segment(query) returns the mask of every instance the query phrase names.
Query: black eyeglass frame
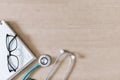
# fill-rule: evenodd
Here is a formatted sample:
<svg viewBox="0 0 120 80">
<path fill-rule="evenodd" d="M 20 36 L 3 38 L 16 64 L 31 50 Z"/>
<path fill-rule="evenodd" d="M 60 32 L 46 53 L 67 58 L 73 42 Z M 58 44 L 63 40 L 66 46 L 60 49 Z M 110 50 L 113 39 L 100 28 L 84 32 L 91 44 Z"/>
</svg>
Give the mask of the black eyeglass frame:
<svg viewBox="0 0 120 80">
<path fill-rule="evenodd" d="M 6 34 L 6 46 L 9 53 L 7 56 L 8 69 L 10 73 L 11 72 L 13 71 L 16 72 L 17 68 L 18 70 L 19 64 L 19 60 L 17 56 L 11 53 L 17 49 L 17 44 L 18 46 L 17 42 L 17 38 L 16 40 L 17 35 L 13 36 L 13 35 Z M 15 68 L 10 61 L 10 57 L 12 57 L 16 58 L 17 62 L 17 67 Z M 9 49 L 12 47 L 10 46 L 11 44 L 15 39 L 16 41 L 16 46 L 13 50 Z M 10 38 L 8 37 L 13 37 L 9 43 L 7 42 L 7 38 Z M 8 44 L 7 45 L 7 43 L 8 43 Z"/>
</svg>

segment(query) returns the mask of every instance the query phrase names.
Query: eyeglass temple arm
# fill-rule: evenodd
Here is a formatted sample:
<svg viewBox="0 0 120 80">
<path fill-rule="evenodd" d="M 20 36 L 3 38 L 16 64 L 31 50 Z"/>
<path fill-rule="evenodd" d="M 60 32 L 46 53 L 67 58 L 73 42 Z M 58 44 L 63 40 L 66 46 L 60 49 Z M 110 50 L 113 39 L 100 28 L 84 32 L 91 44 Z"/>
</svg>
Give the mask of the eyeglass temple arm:
<svg viewBox="0 0 120 80">
<path fill-rule="evenodd" d="M 28 70 L 22 78 L 21 80 L 27 80 L 25 79 L 30 80 L 28 79 L 27 78 L 30 74 L 31 73 L 37 68 L 41 65 L 37 64 L 35 64 L 33 67 Z M 31 80 L 33 79 L 29 79 Z"/>
</svg>

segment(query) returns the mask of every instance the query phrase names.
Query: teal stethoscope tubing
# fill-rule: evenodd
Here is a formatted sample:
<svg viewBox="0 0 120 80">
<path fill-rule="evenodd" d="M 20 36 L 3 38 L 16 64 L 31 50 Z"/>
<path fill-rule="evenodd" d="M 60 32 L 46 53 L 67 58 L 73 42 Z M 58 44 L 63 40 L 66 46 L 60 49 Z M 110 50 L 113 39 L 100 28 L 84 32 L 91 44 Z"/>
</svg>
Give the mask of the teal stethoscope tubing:
<svg viewBox="0 0 120 80">
<path fill-rule="evenodd" d="M 31 74 L 29 73 L 33 73 L 31 72 L 34 71 L 36 68 L 41 67 L 48 67 L 46 66 L 50 65 L 51 61 L 51 59 L 49 55 L 43 54 L 45 55 L 41 55 L 37 64 L 36 64 L 28 70 L 22 78 L 21 80 L 34 80 L 34 79 L 27 77 Z"/>
<path fill-rule="evenodd" d="M 30 78 L 27 79 L 27 78 L 31 72 L 35 70 L 36 68 L 40 67 L 40 64 L 35 64 L 33 67 L 28 70 L 22 78 L 22 80 L 33 80 Z"/>
</svg>

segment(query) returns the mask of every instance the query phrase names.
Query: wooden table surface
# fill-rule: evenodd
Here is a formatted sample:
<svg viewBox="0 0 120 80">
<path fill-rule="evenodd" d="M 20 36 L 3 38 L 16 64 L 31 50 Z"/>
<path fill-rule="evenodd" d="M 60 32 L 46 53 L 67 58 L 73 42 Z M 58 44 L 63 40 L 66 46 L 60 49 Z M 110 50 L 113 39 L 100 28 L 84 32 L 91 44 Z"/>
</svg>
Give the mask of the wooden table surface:
<svg viewBox="0 0 120 80">
<path fill-rule="evenodd" d="M 0 17 L 1 19 L 5 19 L 8 23 L 18 34 L 21 37 L 34 53 L 37 58 L 42 54 L 48 54 L 53 57 L 51 58 L 56 58 L 59 54 L 59 50 L 62 49 L 66 49 L 72 52 L 76 55 L 76 62 L 68 80 L 120 80 L 120 0 L 0 0 Z M 43 79 L 50 68 L 51 67 L 46 67 L 48 68 L 39 68 L 30 76 L 38 80 L 43 80 Z M 65 67 L 67 64 L 67 60 L 65 60 L 65 61 L 59 70 L 54 75 L 51 80 L 61 80 L 64 75 Z M 24 73 L 33 65 L 38 61 L 36 60 L 13 79 L 14 80 L 20 80 Z"/>
</svg>

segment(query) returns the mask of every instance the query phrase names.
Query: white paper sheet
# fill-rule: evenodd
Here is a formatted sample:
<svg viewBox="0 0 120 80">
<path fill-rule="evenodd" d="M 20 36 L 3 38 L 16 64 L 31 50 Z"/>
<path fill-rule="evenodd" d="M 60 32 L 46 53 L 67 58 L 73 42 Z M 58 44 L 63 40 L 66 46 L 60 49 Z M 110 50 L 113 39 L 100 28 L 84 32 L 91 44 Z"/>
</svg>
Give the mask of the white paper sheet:
<svg viewBox="0 0 120 80">
<path fill-rule="evenodd" d="M 6 46 L 6 34 L 12 35 L 14 36 L 17 34 L 4 22 L 6 21 L 1 20 L 0 29 L 0 80 L 10 80 L 17 74 L 21 71 L 35 59 L 34 55 L 32 53 L 27 47 L 21 40 L 18 36 L 16 38 L 17 42 L 17 46 L 16 50 L 11 53 L 12 54 L 18 57 L 19 61 L 19 66 L 16 72 L 12 71 L 13 72 L 9 72 L 8 67 L 7 55 L 9 54 L 8 50 Z"/>
</svg>

